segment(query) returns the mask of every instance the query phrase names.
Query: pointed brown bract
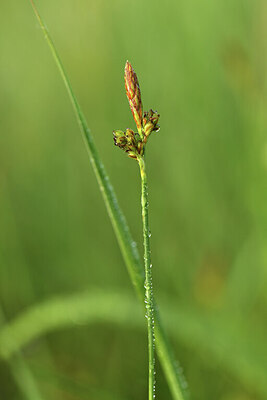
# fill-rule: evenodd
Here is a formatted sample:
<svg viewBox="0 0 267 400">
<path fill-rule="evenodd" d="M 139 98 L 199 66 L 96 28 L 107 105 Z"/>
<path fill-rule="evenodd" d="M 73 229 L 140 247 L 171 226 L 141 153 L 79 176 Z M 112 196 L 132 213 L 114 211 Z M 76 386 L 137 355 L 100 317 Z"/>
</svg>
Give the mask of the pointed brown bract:
<svg viewBox="0 0 267 400">
<path fill-rule="evenodd" d="M 142 125 L 142 108 L 141 93 L 139 85 L 137 76 L 131 64 L 127 60 L 125 67 L 125 83 L 126 93 L 133 116 L 137 126 L 138 132 L 141 133 Z"/>
</svg>

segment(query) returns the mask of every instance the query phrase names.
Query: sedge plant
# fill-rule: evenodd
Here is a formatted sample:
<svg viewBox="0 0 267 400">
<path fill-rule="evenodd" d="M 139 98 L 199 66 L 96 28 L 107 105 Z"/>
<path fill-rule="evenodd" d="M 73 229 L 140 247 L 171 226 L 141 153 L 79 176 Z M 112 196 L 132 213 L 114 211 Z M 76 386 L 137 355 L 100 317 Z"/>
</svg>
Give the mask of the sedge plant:
<svg viewBox="0 0 267 400">
<path fill-rule="evenodd" d="M 115 145 L 119 147 L 127 153 L 130 158 L 137 160 L 140 169 L 141 183 L 141 199 L 143 230 L 144 256 L 145 284 L 145 298 L 148 338 L 148 362 L 149 366 L 148 393 L 148 400 L 155 398 L 155 378 L 154 331 L 154 303 L 152 279 L 152 268 L 150 242 L 150 232 L 148 218 L 148 196 L 147 177 L 145 159 L 145 151 L 147 140 L 151 133 L 159 130 L 158 119 L 159 121 L 159 114 L 151 109 L 147 112 L 143 112 L 141 93 L 137 76 L 131 64 L 127 61 L 125 67 L 125 72 L 124 76 L 126 93 L 129 103 L 137 128 L 137 133 L 130 129 L 125 131 L 117 130 L 113 132 Z"/>
<path fill-rule="evenodd" d="M 158 129 L 158 114 L 151 110 L 143 114 L 142 109 L 141 96 L 137 78 L 130 64 L 126 64 L 125 76 L 126 90 L 131 110 L 137 125 L 138 135 L 129 129 L 125 132 L 119 131 L 114 131 L 115 144 L 124 149 L 130 157 L 135 158 L 138 162 L 140 167 L 142 187 L 142 213 L 144 234 L 145 274 L 138 251 L 133 240 L 126 220 L 119 206 L 115 192 L 99 155 L 92 135 L 80 106 L 51 37 L 35 5 L 34 1 L 30 0 L 35 14 L 47 42 L 71 101 L 98 183 L 122 254 L 132 282 L 138 296 L 142 303 L 146 300 L 147 310 L 149 349 L 149 391 L 150 399 L 153 399 L 154 375 L 154 334 L 157 353 L 174 400 L 184 400 L 188 398 L 187 385 L 180 371 L 161 321 L 153 295 L 152 289 L 149 233 L 148 220 L 147 181 L 144 154 L 146 143 L 150 133 Z"/>
</svg>

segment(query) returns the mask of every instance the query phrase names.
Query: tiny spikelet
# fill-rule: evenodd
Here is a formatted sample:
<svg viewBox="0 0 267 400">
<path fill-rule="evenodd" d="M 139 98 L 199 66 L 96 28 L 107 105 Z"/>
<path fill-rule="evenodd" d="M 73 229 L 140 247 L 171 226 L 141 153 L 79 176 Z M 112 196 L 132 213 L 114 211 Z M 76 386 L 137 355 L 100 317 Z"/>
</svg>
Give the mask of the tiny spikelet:
<svg viewBox="0 0 267 400">
<path fill-rule="evenodd" d="M 157 113 L 158 112 L 151 109 L 147 112 L 144 112 L 144 116 L 142 121 L 143 123 L 143 128 L 144 134 L 146 138 L 150 135 L 151 132 L 156 131 L 156 132 L 159 131 L 160 127 L 158 124 L 158 122 L 160 115 Z"/>
<path fill-rule="evenodd" d="M 142 150 L 143 152 L 143 146 L 139 136 L 136 132 L 136 135 L 133 130 L 132 130 L 128 128 L 127 127 L 126 132 L 124 132 L 120 130 L 114 130 L 113 132 L 114 144 L 123 150 L 127 153 L 129 157 L 136 159 L 141 155 L 143 155 Z"/>
<path fill-rule="evenodd" d="M 142 125 L 142 108 L 141 93 L 139 85 L 137 76 L 132 66 L 129 61 L 127 61 L 125 67 L 125 75 L 124 73 L 125 83 L 126 95 L 127 95 L 130 107 L 131 110 L 139 133 L 140 131 L 141 133 Z"/>
</svg>

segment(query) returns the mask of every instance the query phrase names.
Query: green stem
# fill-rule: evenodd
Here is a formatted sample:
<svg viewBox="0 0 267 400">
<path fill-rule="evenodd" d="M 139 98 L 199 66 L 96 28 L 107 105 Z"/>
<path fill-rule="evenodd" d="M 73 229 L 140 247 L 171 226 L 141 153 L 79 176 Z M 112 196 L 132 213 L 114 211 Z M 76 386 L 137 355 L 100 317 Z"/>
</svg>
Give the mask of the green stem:
<svg viewBox="0 0 267 400">
<path fill-rule="evenodd" d="M 153 296 L 152 275 L 151 250 L 150 247 L 150 235 L 148 216 L 148 195 L 147 178 L 144 158 L 140 157 L 138 160 L 140 168 L 141 182 L 141 199 L 142 211 L 143 231 L 144 253 L 145 275 L 145 295 L 146 313 L 148 332 L 148 347 L 149 369 L 149 400 L 153 400 L 155 397 L 155 373 L 154 336 L 154 300 Z"/>
<path fill-rule="evenodd" d="M 143 302 L 144 294 L 144 273 L 140 257 L 135 244 L 132 238 L 124 216 L 119 206 L 114 190 L 96 149 L 93 138 L 75 95 L 52 40 L 38 12 L 33 0 L 30 0 L 34 11 L 41 28 L 47 41 L 68 93 L 82 133 L 99 186 L 119 244 L 125 262 L 134 287 L 140 300 Z M 157 349 L 170 389 L 175 400 L 184 400 L 186 396 L 181 384 L 182 378 L 178 374 L 171 349 L 166 337 L 163 327 L 160 322 L 158 315 L 155 312 L 155 328 Z"/>
</svg>

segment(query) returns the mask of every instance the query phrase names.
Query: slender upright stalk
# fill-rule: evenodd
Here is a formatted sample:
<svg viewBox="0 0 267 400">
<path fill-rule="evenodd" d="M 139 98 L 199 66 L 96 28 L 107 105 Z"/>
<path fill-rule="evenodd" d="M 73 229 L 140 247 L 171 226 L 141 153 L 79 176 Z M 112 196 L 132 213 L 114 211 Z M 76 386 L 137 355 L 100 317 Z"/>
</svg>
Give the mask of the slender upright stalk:
<svg viewBox="0 0 267 400">
<path fill-rule="evenodd" d="M 148 196 L 147 177 L 144 157 L 140 157 L 138 160 L 140 169 L 141 181 L 141 201 L 142 211 L 143 231 L 144 253 L 145 277 L 145 297 L 146 313 L 148 332 L 148 348 L 149 370 L 149 400 L 153 400 L 155 397 L 155 366 L 154 343 L 155 340 L 154 335 L 154 300 L 153 296 L 152 275 L 152 267 L 151 258 L 150 239 L 151 233 L 150 233 L 148 217 Z"/>
</svg>

